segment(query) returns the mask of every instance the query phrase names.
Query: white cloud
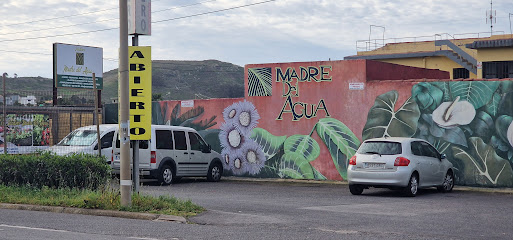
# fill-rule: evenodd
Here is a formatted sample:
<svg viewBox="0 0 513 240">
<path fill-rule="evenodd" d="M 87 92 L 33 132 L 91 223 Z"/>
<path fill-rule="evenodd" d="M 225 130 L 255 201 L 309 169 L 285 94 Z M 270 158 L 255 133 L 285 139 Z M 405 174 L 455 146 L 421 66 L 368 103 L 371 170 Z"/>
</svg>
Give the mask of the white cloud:
<svg viewBox="0 0 513 240">
<path fill-rule="evenodd" d="M 152 24 L 152 36 L 140 36 L 140 45 L 151 45 L 153 60 L 193 60 L 216 59 L 240 65 L 255 63 L 339 59 L 356 53 L 356 40 L 369 38 L 370 25 L 385 26 L 384 38 L 395 38 L 421 36 L 433 36 L 437 33 L 470 33 L 487 32 L 491 29 L 485 20 L 485 12 L 490 8 L 489 1 L 477 0 L 369 0 L 351 1 L 329 0 L 277 0 L 273 2 L 204 15 L 156 23 Z M 0 45 L 0 59 L 3 71 L 21 76 L 39 76 L 52 77 L 52 43 L 57 42 L 103 47 L 105 58 L 117 58 L 119 42 L 119 29 L 85 34 L 28 40 L 11 40 L 51 36 L 113 28 L 118 26 L 118 1 L 90 0 L 3 0 L 0 4 Z M 172 19 L 256 3 L 264 0 L 152 0 L 152 21 L 158 21 Z M 513 1 L 495 0 L 494 7 L 497 11 L 497 23 L 493 29 L 510 33 L 508 13 L 513 9 Z M 104 72 L 117 67 L 117 62 L 104 61 Z M 373 28 L 371 38 L 381 38 L 383 33 L 381 28 Z M 58 18 L 71 15 L 80 15 L 72 17 Z M 187 7 L 180 6 L 203 3 Z M 462 37 L 477 37 L 468 35 Z M 57 19 L 38 21 L 53 18 Z"/>
</svg>

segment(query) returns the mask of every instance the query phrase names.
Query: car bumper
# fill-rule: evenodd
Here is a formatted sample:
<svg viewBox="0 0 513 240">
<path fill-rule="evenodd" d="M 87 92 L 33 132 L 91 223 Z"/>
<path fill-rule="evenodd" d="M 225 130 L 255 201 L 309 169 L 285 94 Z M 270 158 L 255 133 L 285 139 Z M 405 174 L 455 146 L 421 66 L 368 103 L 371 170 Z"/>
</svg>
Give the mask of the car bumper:
<svg viewBox="0 0 513 240">
<path fill-rule="evenodd" d="M 357 168 L 354 166 L 349 166 L 347 173 L 347 179 L 349 184 L 355 184 L 371 186 L 395 186 L 404 187 L 408 185 L 409 180 L 411 176 L 412 170 L 406 167 L 399 167 L 395 170 L 382 171 L 378 171 L 366 170 L 361 168 Z"/>
</svg>

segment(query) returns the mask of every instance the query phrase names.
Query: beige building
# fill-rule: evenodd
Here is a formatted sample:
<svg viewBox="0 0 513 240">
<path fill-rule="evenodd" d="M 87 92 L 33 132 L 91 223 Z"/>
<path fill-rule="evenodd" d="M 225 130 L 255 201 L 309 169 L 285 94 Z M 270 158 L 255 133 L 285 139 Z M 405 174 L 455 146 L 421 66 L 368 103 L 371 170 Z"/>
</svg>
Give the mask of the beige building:
<svg viewBox="0 0 513 240">
<path fill-rule="evenodd" d="M 433 40 L 419 41 L 415 38 L 407 39 L 403 42 L 385 43 L 386 39 L 378 40 L 361 41 L 357 42 L 357 55 L 345 57 L 344 60 L 359 59 L 366 59 L 417 67 L 432 69 L 437 69 L 449 72 L 452 79 L 464 78 L 479 79 L 508 78 L 513 78 L 513 37 L 511 34 L 503 35 L 494 35 L 490 37 L 480 38 L 462 38 L 458 39 L 446 34 L 437 34 L 432 37 Z M 365 46 L 359 48 L 358 44 Z"/>
</svg>

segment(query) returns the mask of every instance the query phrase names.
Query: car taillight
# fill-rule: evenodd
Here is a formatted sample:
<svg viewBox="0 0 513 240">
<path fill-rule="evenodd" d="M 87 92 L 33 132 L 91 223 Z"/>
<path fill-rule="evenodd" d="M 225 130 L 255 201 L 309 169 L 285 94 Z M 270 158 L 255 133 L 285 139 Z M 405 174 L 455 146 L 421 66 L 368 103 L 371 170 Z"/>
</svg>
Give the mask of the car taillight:
<svg viewBox="0 0 513 240">
<path fill-rule="evenodd" d="M 410 160 L 406 158 L 402 157 L 397 157 L 394 163 L 394 166 L 408 166 L 410 162 Z"/>
<path fill-rule="evenodd" d="M 150 163 L 156 163 L 156 152 L 155 151 L 151 151 L 151 156 Z"/>
<path fill-rule="evenodd" d="M 349 165 L 356 165 L 356 156 L 352 156 L 354 157 L 351 157 L 349 161 Z"/>
<path fill-rule="evenodd" d="M 111 151 L 111 162 L 109 163 L 113 163 L 113 148 Z"/>
</svg>

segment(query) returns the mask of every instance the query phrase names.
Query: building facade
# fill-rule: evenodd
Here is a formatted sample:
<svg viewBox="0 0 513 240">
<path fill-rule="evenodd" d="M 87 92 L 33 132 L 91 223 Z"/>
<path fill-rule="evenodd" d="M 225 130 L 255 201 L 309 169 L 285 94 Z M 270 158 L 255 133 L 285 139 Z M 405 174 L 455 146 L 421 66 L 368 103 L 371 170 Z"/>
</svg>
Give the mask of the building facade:
<svg viewBox="0 0 513 240">
<path fill-rule="evenodd" d="M 423 41 L 413 41 L 390 43 L 383 42 L 378 48 L 364 48 L 353 56 L 348 56 L 343 59 L 347 60 L 362 59 L 373 60 L 410 66 L 432 69 L 437 69 L 449 72 L 451 79 L 488 79 L 513 78 L 513 36 L 509 34 L 507 35 L 494 35 L 490 37 L 482 38 L 465 38 L 457 39 L 447 34 L 433 36 L 433 40 Z"/>
</svg>

